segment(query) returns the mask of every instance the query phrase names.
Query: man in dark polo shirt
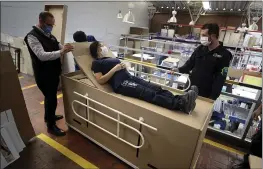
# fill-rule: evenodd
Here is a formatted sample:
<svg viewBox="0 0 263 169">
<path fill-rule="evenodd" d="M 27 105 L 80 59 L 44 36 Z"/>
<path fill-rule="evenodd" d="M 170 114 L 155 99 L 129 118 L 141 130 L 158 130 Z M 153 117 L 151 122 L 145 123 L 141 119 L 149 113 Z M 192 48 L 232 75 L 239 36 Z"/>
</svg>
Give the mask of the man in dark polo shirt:
<svg viewBox="0 0 263 169">
<path fill-rule="evenodd" d="M 39 14 L 39 21 L 38 25 L 34 26 L 32 30 L 28 33 L 24 39 L 26 43 L 32 60 L 32 64 L 36 83 L 39 88 L 43 94 L 45 98 L 44 102 L 45 112 L 45 119 L 49 132 L 57 136 L 64 136 L 65 132 L 58 128 L 55 121 L 62 119 L 64 116 L 55 115 L 57 104 L 57 91 L 59 83 L 59 79 L 61 72 L 61 58 L 65 54 L 73 50 L 73 46 L 67 44 L 63 47 L 51 33 L 55 21 L 54 16 L 50 13 L 45 11 Z"/>
<path fill-rule="evenodd" d="M 206 24 L 202 26 L 201 33 L 201 45 L 194 51 L 192 55 L 186 63 L 181 67 L 172 70 L 177 72 L 189 74 L 190 75 L 191 85 L 196 85 L 199 90 L 199 95 L 205 97 L 215 100 L 220 94 L 225 80 L 227 75 L 229 65 L 232 58 L 232 54 L 228 50 L 224 48 L 222 43 L 218 41 L 219 33 L 219 25 L 212 23 L 210 24 Z"/>
</svg>

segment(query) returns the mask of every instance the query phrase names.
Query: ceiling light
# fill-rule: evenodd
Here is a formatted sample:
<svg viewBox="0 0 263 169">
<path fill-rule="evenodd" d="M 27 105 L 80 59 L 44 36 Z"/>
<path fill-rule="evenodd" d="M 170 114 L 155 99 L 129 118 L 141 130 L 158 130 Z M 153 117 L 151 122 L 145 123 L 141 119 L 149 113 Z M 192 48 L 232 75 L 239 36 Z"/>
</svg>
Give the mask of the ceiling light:
<svg viewBox="0 0 263 169">
<path fill-rule="evenodd" d="M 215 9 L 218 10 L 218 8 Z"/>
<path fill-rule="evenodd" d="M 123 18 L 123 22 L 134 24 L 135 20 L 135 18 L 131 10 L 132 9 L 134 8 L 134 4 L 132 3 L 130 3 L 128 4 L 129 12 L 126 14 L 125 15 Z"/>
<path fill-rule="evenodd" d="M 168 21 L 168 23 L 177 23 L 177 20 L 175 16 L 177 13 L 174 9 L 172 12 L 172 16 Z"/>
<path fill-rule="evenodd" d="M 185 7 L 182 8 L 185 9 Z"/>
<path fill-rule="evenodd" d="M 173 7 L 172 7 L 173 9 L 175 8 Z"/>
<path fill-rule="evenodd" d="M 194 23 L 196 22 L 192 21 L 188 24 L 192 26 L 196 24 Z"/>
<path fill-rule="evenodd" d="M 241 9 L 238 9 L 238 11 L 241 11 Z"/>
<path fill-rule="evenodd" d="M 180 7 L 176 8 L 179 9 L 180 9 Z"/>
<path fill-rule="evenodd" d="M 226 10 L 224 7 L 223 10 Z"/>
<path fill-rule="evenodd" d="M 161 8 L 163 8 L 162 6 Z"/>
<path fill-rule="evenodd" d="M 233 9 L 230 9 L 230 11 L 233 11 Z"/>
<path fill-rule="evenodd" d="M 168 6 L 167 8 L 169 8 Z"/>
<path fill-rule="evenodd" d="M 132 12 L 129 10 L 130 11 L 126 14 L 125 15 L 123 19 L 123 22 L 134 24 L 135 20 L 135 18 Z"/>
<path fill-rule="evenodd" d="M 119 19 L 123 18 L 121 11 L 120 9 L 117 15 L 118 20 Z"/>
<path fill-rule="evenodd" d="M 204 2 L 203 0 L 202 5 L 203 3 L 203 7 L 206 11 L 207 10 L 211 8 L 210 5 L 209 1 Z"/>
</svg>

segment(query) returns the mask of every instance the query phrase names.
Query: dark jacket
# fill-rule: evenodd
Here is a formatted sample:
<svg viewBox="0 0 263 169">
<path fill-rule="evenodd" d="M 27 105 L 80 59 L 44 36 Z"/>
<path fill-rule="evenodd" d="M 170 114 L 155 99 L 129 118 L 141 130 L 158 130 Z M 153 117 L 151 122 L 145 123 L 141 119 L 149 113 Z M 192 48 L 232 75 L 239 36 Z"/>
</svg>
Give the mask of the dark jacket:
<svg viewBox="0 0 263 169">
<path fill-rule="evenodd" d="M 179 73 L 185 73 L 190 74 L 191 85 L 196 85 L 199 89 L 199 95 L 205 97 L 215 100 L 220 94 L 223 85 L 227 75 L 229 65 L 232 58 L 232 54 L 228 50 L 223 47 L 222 43 L 220 43 L 220 47 L 219 45 L 215 50 L 209 51 L 207 46 L 200 45 L 193 53 L 189 59 L 183 66 L 179 68 Z"/>
<path fill-rule="evenodd" d="M 28 43 L 27 36 L 28 38 L 28 35 L 32 35 L 36 37 L 38 39 L 42 46 L 45 52 L 49 52 L 58 51 L 59 49 L 59 43 L 56 38 L 52 35 L 49 36 L 51 37 L 48 37 L 42 32 L 37 28 L 34 26 L 33 25 L 33 29 L 28 33 L 24 40 L 26 42 L 32 61 L 32 65 L 34 72 L 35 78 L 42 77 L 42 75 L 47 75 L 51 76 L 54 75 L 59 76 L 61 72 L 61 63 L 60 58 L 59 58 L 55 60 L 45 61 L 41 61 L 35 54 L 31 49 Z"/>
</svg>

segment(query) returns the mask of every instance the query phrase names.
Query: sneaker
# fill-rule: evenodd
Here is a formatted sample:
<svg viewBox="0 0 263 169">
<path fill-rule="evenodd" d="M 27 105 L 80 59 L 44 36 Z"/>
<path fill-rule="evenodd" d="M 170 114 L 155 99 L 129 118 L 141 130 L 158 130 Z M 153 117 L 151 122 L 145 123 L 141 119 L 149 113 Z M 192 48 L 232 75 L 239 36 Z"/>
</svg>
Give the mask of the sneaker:
<svg viewBox="0 0 263 169">
<path fill-rule="evenodd" d="M 48 126 L 48 133 L 52 134 L 56 136 L 65 136 L 66 134 L 67 133 L 56 126 L 58 125 L 53 124 L 55 125 Z"/>
<path fill-rule="evenodd" d="M 192 114 L 191 113 L 194 109 L 196 105 L 195 101 L 198 95 L 193 90 L 189 90 L 185 95 L 182 95 L 183 101 L 184 99 L 184 104 L 182 106 L 182 111 L 188 114 Z"/>
<path fill-rule="evenodd" d="M 190 90 L 193 90 L 198 96 L 199 92 L 198 87 L 194 85 L 190 87 Z"/>
</svg>

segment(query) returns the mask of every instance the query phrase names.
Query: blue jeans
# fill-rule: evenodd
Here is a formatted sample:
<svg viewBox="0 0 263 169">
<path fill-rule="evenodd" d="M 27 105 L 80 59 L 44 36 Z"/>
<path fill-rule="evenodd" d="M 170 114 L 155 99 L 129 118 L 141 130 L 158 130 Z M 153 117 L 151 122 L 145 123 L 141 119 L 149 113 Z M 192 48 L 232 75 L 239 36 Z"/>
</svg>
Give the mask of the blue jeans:
<svg viewBox="0 0 263 169">
<path fill-rule="evenodd" d="M 162 89 L 161 87 L 134 76 L 131 77 L 123 81 L 116 91 L 116 93 L 146 101 L 153 104 L 166 108 L 173 110 L 180 110 L 182 104 L 181 102 L 181 98 L 178 94 L 178 96 L 173 95 L 170 91 Z"/>
</svg>

